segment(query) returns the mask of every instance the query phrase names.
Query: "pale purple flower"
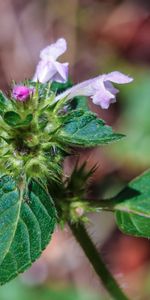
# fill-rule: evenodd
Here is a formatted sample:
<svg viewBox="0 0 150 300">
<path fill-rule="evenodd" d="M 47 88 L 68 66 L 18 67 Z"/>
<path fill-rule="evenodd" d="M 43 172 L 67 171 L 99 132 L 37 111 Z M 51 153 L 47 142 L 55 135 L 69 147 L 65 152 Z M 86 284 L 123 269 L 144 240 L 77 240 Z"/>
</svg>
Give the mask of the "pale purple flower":
<svg viewBox="0 0 150 300">
<path fill-rule="evenodd" d="M 21 102 L 25 102 L 33 93 L 34 92 L 34 88 L 32 88 L 22 85 L 17 85 L 13 87 L 12 93 L 12 97 L 16 100 Z"/>
<path fill-rule="evenodd" d="M 45 83 L 49 81 L 55 81 L 59 82 L 64 83 L 68 80 L 68 63 L 58 63 L 57 58 L 65 52 L 67 48 L 67 45 L 65 39 L 61 38 L 56 41 L 56 43 L 50 45 L 43 49 L 40 54 L 40 59 L 41 59 L 37 66 L 36 71 L 33 78 L 33 81 L 38 81 L 42 83 Z"/>
<path fill-rule="evenodd" d="M 88 80 L 78 84 L 69 89 L 62 93 L 57 96 L 56 97 L 54 103 L 63 98 L 70 99 L 71 99 L 77 96 L 88 96 L 92 98 L 93 103 L 100 106 L 104 109 L 108 109 L 111 103 L 117 102 L 116 101 L 116 94 L 120 91 L 112 85 L 112 83 L 123 84 L 129 83 L 134 79 L 117 71 L 115 71 L 108 74 L 104 74 Z"/>
</svg>

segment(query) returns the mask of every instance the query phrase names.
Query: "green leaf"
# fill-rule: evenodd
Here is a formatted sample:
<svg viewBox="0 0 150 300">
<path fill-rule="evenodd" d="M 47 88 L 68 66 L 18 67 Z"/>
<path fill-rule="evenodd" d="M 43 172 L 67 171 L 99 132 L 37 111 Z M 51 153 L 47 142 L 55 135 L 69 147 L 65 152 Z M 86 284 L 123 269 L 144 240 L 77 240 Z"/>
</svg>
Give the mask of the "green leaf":
<svg viewBox="0 0 150 300">
<path fill-rule="evenodd" d="M 21 121 L 20 126 L 24 125 L 22 126 L 28 126 L 31 122 L 33 119 L 33 115 L 32 114 L 28 114 L 25 119 L 24 121 Z"/>
<path fill-rule="evenodd" d="M 65 83 L 53 82 L 51 85 L 51 91 L 52 91 L 57 94 L 57 93 L 61 93 L 67 89 L 73 86 L 72 81 L 70 79 Z"/>
<path fill-rule="evenodd" d="M 58 139 L 62 141 L 71 145 L 74 145 L 82 147 L 91 147 L 108 143 L 119 140 L 124 136 L 121 134 L 113 133 L 111 127 L 106 125 L 104 121 L 100 119 L 97 118 L 95 114 L 91 113 L 90 111 L 76 110 L 75 110 L 64 116 L 64 123 L 61 129 L 57 132 L 58 134 Z"/>
<path fill-rule="evenodd" d="M 81 96 L 77 96 L 79 97 L 75 97 L 72 101 L 73 104 L 73 102 L 76 103 L 76 107 L 74 108 L 78 109 L 81 109 L 85 111 L 89 110 L 88 107 L 88 103 L 87 105 L 88 101 L 87 97 Z"/>
<path fill-rule="evenodd" d="M 0 93 L 0 114 L 3 114 L 6 109 L 7 109 L 10 104 L 11 106 L 11 103 L 7 98 L 2 92 L 1 90 Z"/>
<path fill-rule="evenodd" d="M 127 234 L 136 236 L 141 237 L 150 238 L 150 171 L 146 172 L 129 183 L 127 187 L 118 195 L 117 199 L 117 203 L 114 207 L 116 211 L 116 218 L 117 224 L 122 231 Z"/>
<path fill-rule="evenodd" d="M 31 181 L 28 188 L 28 198 L 25 194 L 23 200 L 14 181 L 9 176 L 2 176 L 0 183 L 0 284 L 3 284 L 15 277 L 21 272 L 25 271 L 39 256 L 48 243 L 54 230 L 56 219 L 56 212 L 51 198 L 43 188 L 43 187 L 34 181 Z"/>
<path fill-rule="evenodd" d="M 70 101 L 68 101 L 67 105 L 69 109 L 68 110 L 68 111 L 77 110 L 89 111 L 88 105 L 88 101 L 87 97 L 81 96 L 79 96 L 74 98 Z"/>
<path fill-rule="evenodd" d="M 31 122 L 33 118 L 33 115 L 32 114 L 28 114 L 24 120 L 22 120 L 19 114 L 13 111 L 9 111 L 5 113 L 4 116 L 4 120 L 9 126 L 16 127 L 28 126 Z"/>
<path fill-rule="evenodd" d="M 20 115 L 13 111 L 9 111 L 5 113 L 4 116 L 4 121 L 10 126 L 16 126 L 21 122 L 21 118 Z"/>
</svg>

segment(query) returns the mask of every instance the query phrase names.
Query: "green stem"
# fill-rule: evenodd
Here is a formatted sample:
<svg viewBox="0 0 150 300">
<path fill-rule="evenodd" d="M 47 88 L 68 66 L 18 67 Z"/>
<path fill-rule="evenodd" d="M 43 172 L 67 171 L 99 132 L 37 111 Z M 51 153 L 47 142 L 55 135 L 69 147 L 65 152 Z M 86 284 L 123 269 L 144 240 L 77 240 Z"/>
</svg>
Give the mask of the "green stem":
<svg viewBox="0 0 150 300">
<path fill-rule="evenodd" d="M 116 211 L 118 206 L 116 205 L 119 205 L 123 200 L 121 202 L 121 199 L 117 199 L 117 196 L 109 199 L 102 200 L 100 199 L 101 200 L 93 199 L 95 200 L 91 199 L 87 199 L 81 200 L 87 202 L 90 206 L 94 208 L 98 211 L 104 210 L 105 211 L 112 211 L 112 212 Z"/>
<path fill-rule="evenodd" d="M 85 254 L 88 258 L 92 265 L 95 271 L 103 283 L 107 291 L 109 292 L 113 299 L 118 300 L 129 300 L 125 294 L 123 292 L 119 286 L 116 281 L 107 268 L 100 256 L 95 246 L 90 238 L 86 229 L 83 224 L 79 223 L 77 224 L 73 224 L 69 223 L 69 225 L 76 239 L 82 248 Z"/>
<path fill-rule="evenodd" d="M 117 203 L 117 201 L 113 199 L 103 200 L 84 200 L 87 201 L 93 208 L 94 206 L 97 210 L 98 211 L 104 210 L 105 211 L 113 211 L 115 210 L 115 206 Z"/>
</svg>

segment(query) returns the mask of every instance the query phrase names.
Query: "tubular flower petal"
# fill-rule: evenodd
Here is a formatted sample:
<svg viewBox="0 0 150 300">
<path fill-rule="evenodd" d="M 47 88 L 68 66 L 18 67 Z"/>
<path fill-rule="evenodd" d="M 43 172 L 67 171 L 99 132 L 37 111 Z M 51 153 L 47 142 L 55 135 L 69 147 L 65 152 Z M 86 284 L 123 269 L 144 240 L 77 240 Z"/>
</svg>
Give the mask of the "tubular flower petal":
<svg viewBox="0 0 150 300">
<path fill-rule="evenodd" d="M 117 71 L 115 71 L 108 74 L 104 74 L 88 80 L 78 84 L 69 89 L 56 97 L 55 102 L 63 98 L 70 99 L 71 99 L 77 96 L 88 96 L 92 98 L 93 103 L 100 106 L 104 109 L 108 109 L 111 103 L 117 102 L 116 101 L 116 94 L 120 91 L 112 85 L 112 83 L 123 84 L 129 83 L 133 81 L 133 78 L 132 78 Z"/>
<path fill-rule="evenodd" d="M 68 79 L 68 63 L 60 63 L 56 61 L 58 57 L 64 53 L 67 49 L 67 45 L 65 39 L 61 38 L 56 41 L 56 43 L 50 45 L 43 49 L 40 54 L 40 59 L 41 59 L 37 66 L 36 71 L 33 77 L 33 81 L 40 81 L 41 83 L 45 83 L 49 81 L 56 81 L 61 83 L 65 83 Z"/>
</svg>

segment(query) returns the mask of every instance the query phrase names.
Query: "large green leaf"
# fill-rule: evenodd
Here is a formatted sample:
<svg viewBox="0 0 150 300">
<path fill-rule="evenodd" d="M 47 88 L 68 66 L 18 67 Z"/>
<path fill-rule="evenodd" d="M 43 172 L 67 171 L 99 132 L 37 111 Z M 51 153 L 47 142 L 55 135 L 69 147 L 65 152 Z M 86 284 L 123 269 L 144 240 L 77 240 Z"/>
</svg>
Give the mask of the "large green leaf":
<svg viewBox="0 0 150 300">
<path fill-rule="evenodd" d="M 95 114 L 91 113 L 90 111 L 76 110 L 69 113 L 64 120 L 64 122 L 63 126 L 58 132 L 58 139 L 59 139 L 64 142 L 69 144 L 78 146 L 91 147 L 112 142 L 120 139 L 124 136 L 121 134 L 113 133 L 111 127 L 106 125 L 105 124 L 103 120 L 97 118 Z"/>
<path fill-rule="evenodd" d="M 28 268 L 39 256 L 48 243 L 53 232 L 56 220 L 56 212 L 52 201 L 50 197 L 40 184 L 34 181 L 31 181 L 28 188 L 28 196 L 24 194 L 24 199 L 22 199 L 14 181 L 9 176 L 3 176 L 0 180 L 0 284 L 3 284 L 10 280 Z"/>
<path fill-rule="evenodd" d="M 131 235 L 142 237 L 150 238 L 150 171 L 147 171 L 142 175 L 138 177 L 134 180 L 128 184 L 127 188 L 126 188 L 119 194 L 117 199 L 117 203 L 114 207 L 116 211 L 116 217 L 117 223 L 120 229 L 125 233 Z"/>
</svg>

